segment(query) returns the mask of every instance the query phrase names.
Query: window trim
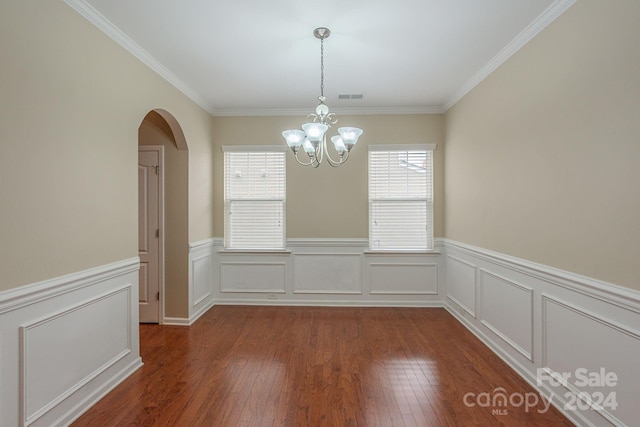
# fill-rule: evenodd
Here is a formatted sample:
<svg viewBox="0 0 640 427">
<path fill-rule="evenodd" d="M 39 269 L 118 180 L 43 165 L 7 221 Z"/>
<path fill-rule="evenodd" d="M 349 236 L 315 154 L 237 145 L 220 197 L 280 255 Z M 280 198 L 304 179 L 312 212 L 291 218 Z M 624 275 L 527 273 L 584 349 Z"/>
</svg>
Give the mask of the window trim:
<svg viewBox="0 0 640 427">
<path fill-rule="evenodd" d="M 286 152 L 288 148 L 287 146 L 275 145 L 224 145 L 220 148 L 224 152 L 256 153 L 257 152 Z"/>
<path fill-rule="evenodd" d="M 425 143 L 409 144 L 376 144 L 368 146 L 367 163 L 367 179 L 368 187 L 367 191 L 368 211 L 369 216 L 371 213 L 371 203 L 372 201 L 369 190 L 370 168 L 369 157 L 369 153 L 373 152 L 408 151 L 431 151 L 431 175 L 430 180 L 431 188 L 430 190 L 431 196 L 424 199 L 419 199 L 426 201 L 427 205 L 431 207 L 431 214 L 432 222 L 431 226 L 432 232 L 431 238 L 432 248 L 428 249 L 403 249 L 383 248 L 377 249 L 372 247 L 370 238 L 371 234 L 371 219 L 368 218 L 369 237 L 368 242 L 369 247 L 364 253 L 368 255 L 383 254 L 429 254 L 440 253 L 436 248 L 435 228 L 435 222 L 433 217 L 435 212 L 434 199 L 435 158 L 434 153 L 437 147 L 437 143 Z M 389 200 L 403 200 L 404 198 L 388 199 Z M 413 201 L 418 199 L 409 199 Z"/>
<path fill-rule="evenodd" d="M 223 239 L 223 247 L 222 252 L 227 253 L 287 253 L 286 224 L 286 169 L 287 159 L 286 154 L 288 147 L 280 145 L 222 145 L 221 150 L 225 153 L 284 153 L 283 163 L 284 179 L 284 198 L 266 199 L 239 199 L 235 198 L 231 199 L 227 199 L 226 194 L 226 165 L 225 158 L 223 155 Z M 282 202 L 282 236 L 283 246 L 276 248 L 237 248 L 225 247 L 228 241 L 227 236 L 227 217 L 228 201 L 252 201 Z"/>
<path fill-rule="evenodd" d="M 437 143 L 424 143 L 422 144 L 390 144 L 368 145 L 368 152 L 375 151 L 435 151 L 437 147 Z"/>
</svg>

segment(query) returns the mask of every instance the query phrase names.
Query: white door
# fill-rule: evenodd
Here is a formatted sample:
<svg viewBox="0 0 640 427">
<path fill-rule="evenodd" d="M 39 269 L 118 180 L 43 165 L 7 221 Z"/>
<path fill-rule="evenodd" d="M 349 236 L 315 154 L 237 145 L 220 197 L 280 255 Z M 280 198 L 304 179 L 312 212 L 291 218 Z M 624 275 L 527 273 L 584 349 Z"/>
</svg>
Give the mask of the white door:
<svg viewBox="0 0 640 427">
<path fill-rule="evenodd" d="M 163 152 L 163 146 L 139 146 L 138 174 L 139 188 L 139 256 L 140 260 L 139 281 L 139 321 L 145 323 L 160 323 L 161 294 L 164 267 L 163 248 L 163 199 L 162 195 Z"/>
</svg>

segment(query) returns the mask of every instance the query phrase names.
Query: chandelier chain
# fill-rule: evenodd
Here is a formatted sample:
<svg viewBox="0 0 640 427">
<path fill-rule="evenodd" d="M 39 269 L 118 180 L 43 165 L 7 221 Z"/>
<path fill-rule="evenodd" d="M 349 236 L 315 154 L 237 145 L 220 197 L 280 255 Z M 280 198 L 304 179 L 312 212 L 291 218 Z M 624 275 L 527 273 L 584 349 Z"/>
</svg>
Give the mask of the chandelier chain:
<svg viewBox="0 0 640 427">
<path fill-rule="evenodd" d="M 324 38 L 321 38 L 321 85 L 320 87 L 321 97 L 324 97 Z"/>
</svg>

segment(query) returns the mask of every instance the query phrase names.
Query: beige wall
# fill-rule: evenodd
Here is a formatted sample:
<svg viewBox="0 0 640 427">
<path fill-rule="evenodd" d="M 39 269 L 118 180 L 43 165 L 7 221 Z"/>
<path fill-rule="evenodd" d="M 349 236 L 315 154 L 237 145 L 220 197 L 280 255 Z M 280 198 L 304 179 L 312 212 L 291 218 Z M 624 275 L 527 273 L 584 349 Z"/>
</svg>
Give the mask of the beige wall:
<svg viewBox="0 0 640 427">
<path fill-rule="evenodd" d="M 316 169 L 298 165 L 291 152 L 287 152 L 287 238 L 368 238 L 368 227 L 367 146 L 371 144 L 418 143 L 438 143 L 434 158 L 435 182 L 434 186 L 435 208 L 435 236 L 443 236 L 444 226 L 443 204 L 444 123 L 442 114 L 425 115 L 362 115 L 358 116 L 338 115 L 339 125 L 362 127 L 364 131 L 347 164 L 335 169 L 325 164 Z M 213 212 L 215 236 L 223 237 L 223 159 L 221 146 L 238 144 L 253 145 L 273 145 L 286 144 L 281 135 L 282 130 L 298 128 L 305 122 L 305 117 L 281 116 L 277 117 L 214 117 L 214 188 L 215 208 Z M 336 126 L 328 131 L 330 135 L 336 134 Z"/>
<path fill-rule="evenodd" d="M 165 316 L 170 317 L 188 317 L 188 248 L 189 244 L 188 235 L 188 160 L 188 150 L 178 150 L 173 134 L 166 121 L 154 111 L 146 116 L 139 129 L 139 145 L 159 145 L 164 147 L 164 219 L 165 289 L 164 297 L 165 305 Z"/>
<path fill-rule="evenodd" d="M 211 199 L 211 116 L 188 99 L 62 2 L 6 0 L 0 3 L 0 38 L 2 57 L 0 72 L 0 136 L 0 291 L 26 284 L 137 256 L 137 150 L 138 128 L 146 113 L 155 108 L 164 108 L 174 115 L 184 130 L 192 163 L 190 171 L 190 240 L 212 237 Z"/>
<path fill-rule="evenodd" d="M 640 30 L 640 3 L 635 0 L 580 0 L 445 114 L 447 141 L 445 152 L 446 214 L 446 237 L 628 287 L 640 289 L 640 189 Z"/>
<path fill-rule="evenodd" d="M 437 115 L 339 116 L 340 124 L 353 124 L 366 130 L 349 163 L 341 169 L 299 167 L 288 153 L 288 237 L 367 237 L 366 145 L 370 144 L 437 142 L 435 234 L 638 289 L 638 278 L 640 198 L 636 184 L 640 179 L 638 136 L 640 132 L 640 33 L 636 29 L 640 16 L 640 3 L 629 0 L 607 2 L 580 0 L 443 116 Z M 0 121 L 0 291 L 119 260 L 137 256 L 137 202 L 136 169 L 138 127 L 149 110 L 162 107 L 175 116 L 183 130 L 189 147 L 189 242 L 222 235 L 222 144 L 283 144 L 281 129 L 299 127 L 305 117 L 211 117 L 62 2 L 9 0 L 0 3 L 0 41 L 2 50 Z"/>
</svg>

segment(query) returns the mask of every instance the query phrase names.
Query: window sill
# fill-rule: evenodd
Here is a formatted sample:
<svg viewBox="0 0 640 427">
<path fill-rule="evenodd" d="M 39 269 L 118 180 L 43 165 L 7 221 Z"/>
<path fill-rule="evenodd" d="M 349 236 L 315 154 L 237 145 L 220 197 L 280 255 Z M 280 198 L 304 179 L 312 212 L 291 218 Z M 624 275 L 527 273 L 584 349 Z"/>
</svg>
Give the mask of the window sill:
<svg viewBox="0 0 640 427">
<path fill-rule="evenodd" d="M 291 250 L 287 249 L 222 249 L 216 253 L 223 254 L 275 254 L 277 255 L 282 254 L 286 255 L 287 254 L 291 254 Z"/>
<path fill-rule="evenodd" d="M 442 253 L 439 251 L 434 249 L 432 250 L 393 250 L 387 249 L 375 250 L 369 249 L 363 252 L 366 255 L 439 255 Z"/>
</svg>

